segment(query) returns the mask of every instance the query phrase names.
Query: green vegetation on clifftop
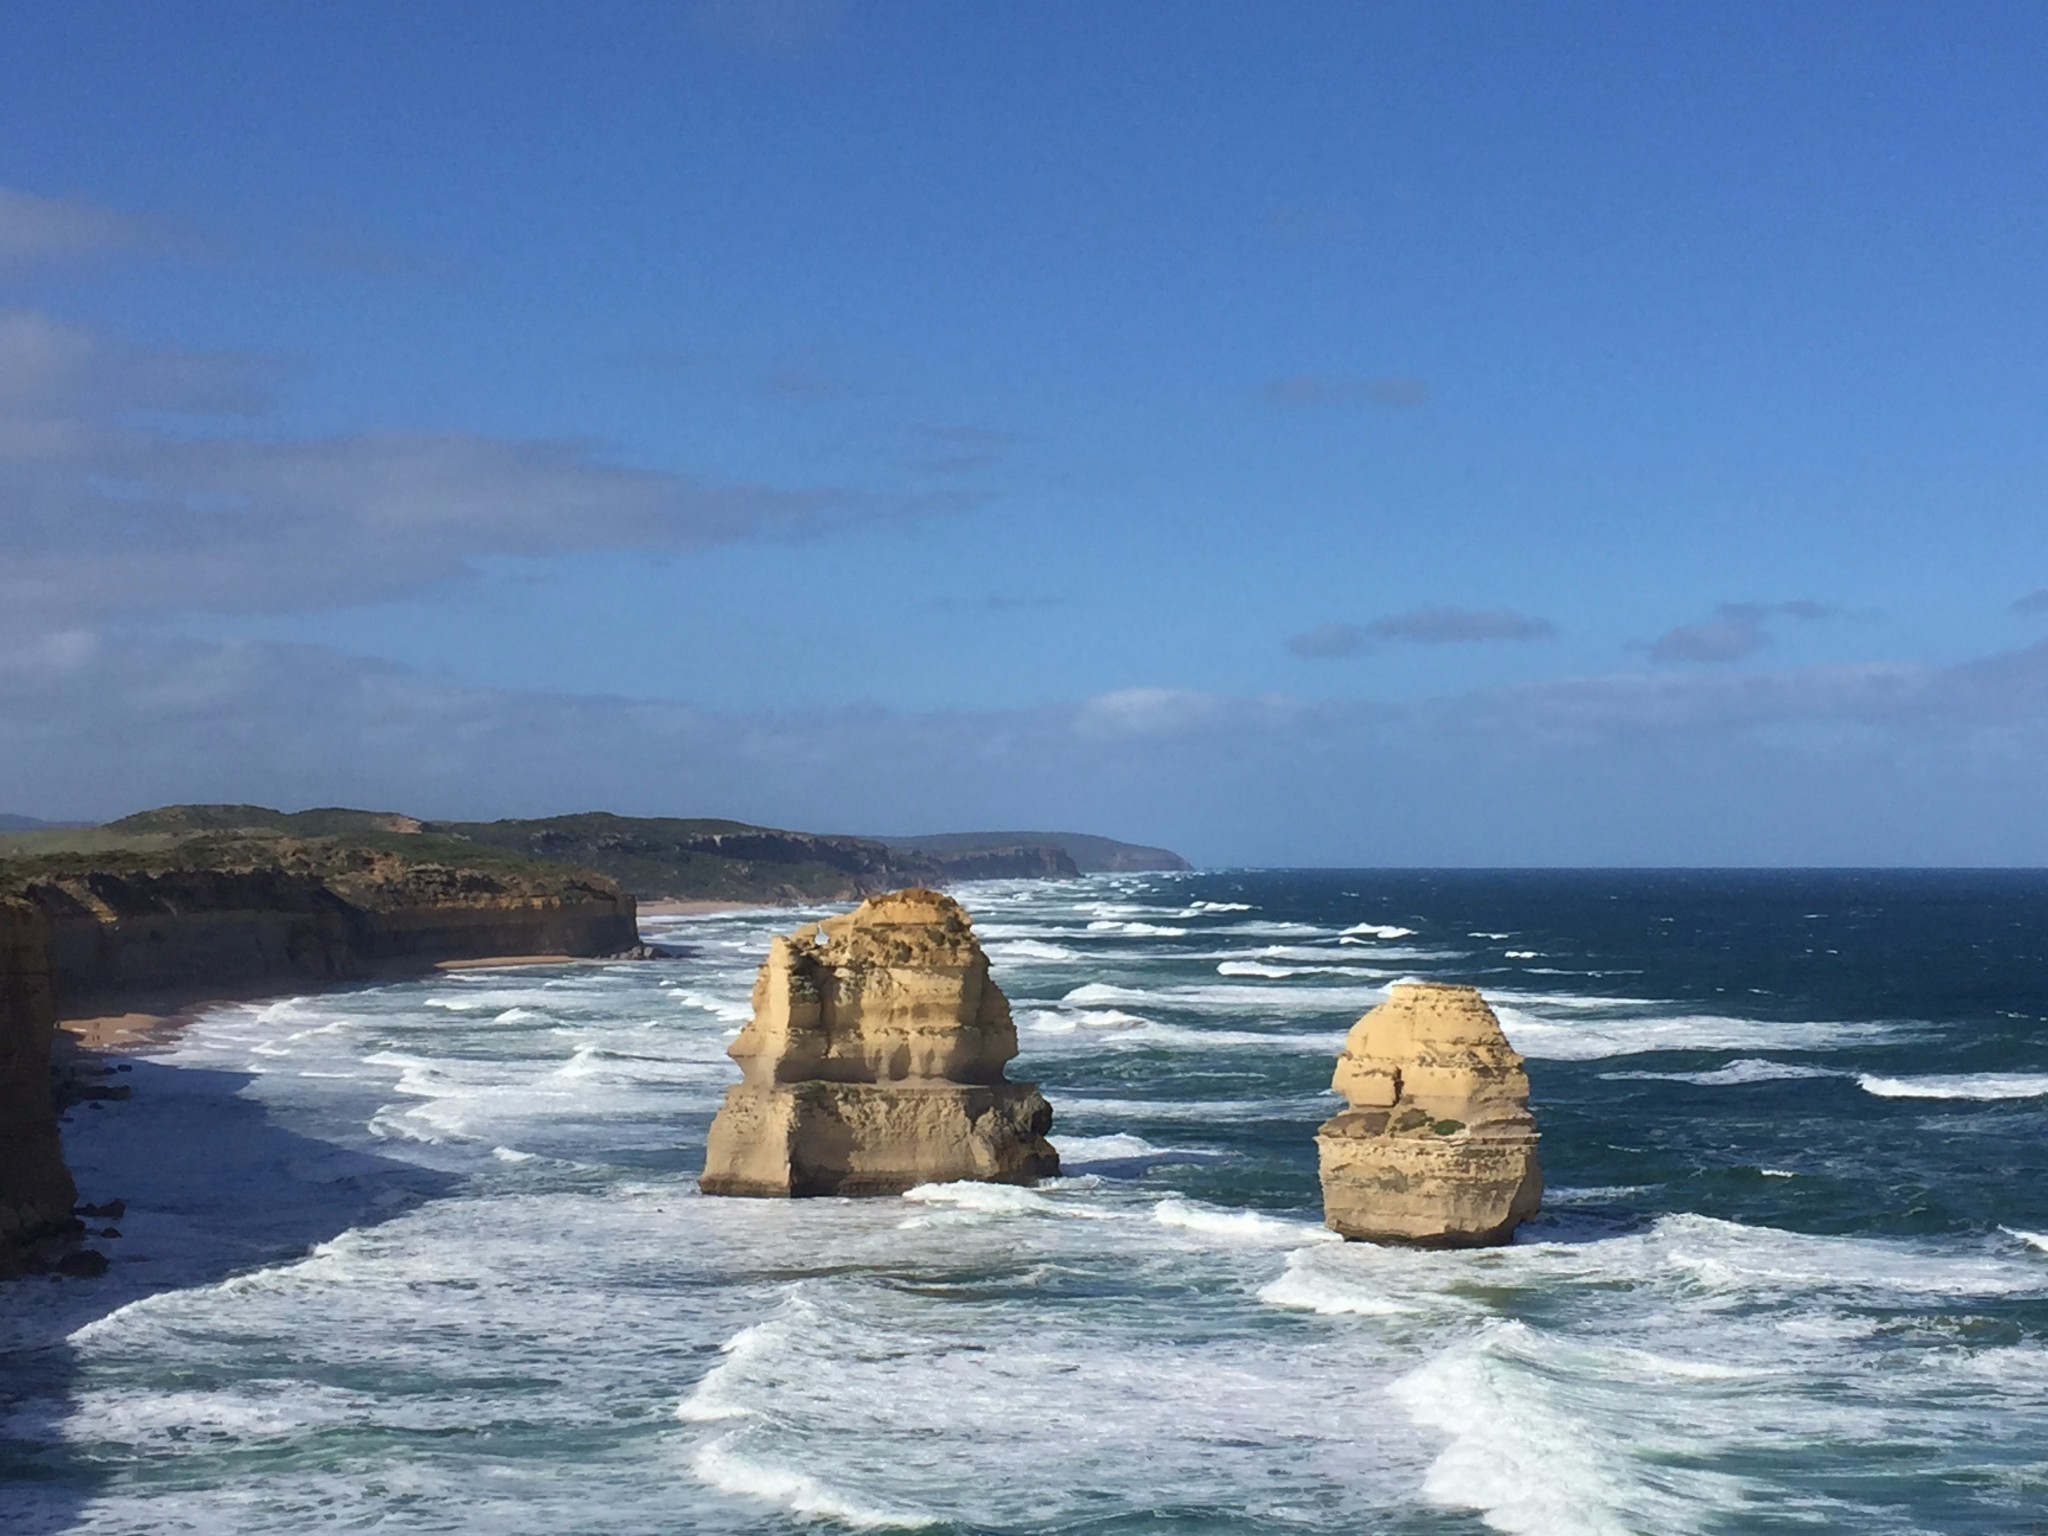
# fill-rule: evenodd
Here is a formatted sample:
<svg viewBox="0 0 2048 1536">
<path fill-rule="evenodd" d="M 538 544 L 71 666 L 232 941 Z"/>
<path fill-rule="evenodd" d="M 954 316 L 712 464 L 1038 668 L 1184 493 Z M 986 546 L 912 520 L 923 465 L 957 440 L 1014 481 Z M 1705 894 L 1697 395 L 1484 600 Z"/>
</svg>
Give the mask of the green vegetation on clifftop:
<svg viewBox="0 0 2048 1536">
<path fill-rule="evenodd" d="M 607 877 L 641 899 L 709 900 L 767 904 L 852 900 L 887 890 L 987 878 L 1066 878 L 1097 870 L 1184 869 L 1187 863 L 1171 852 L 1077 834 L 987 833 L 886 840 L 795 832 L 709 818 L 634 818 L 601 812 L 486 822 L 431 822 L 396 812 L 325 808 L 290 813 L 250 805 L 182 805 L 142 812 L 93 829 L 50 829 L 0 835 L 0 881 L 94 869 L 138 874 L 171 869 L 280 867 L 321 876 L 366 858 L 512 871 L 521 867 L 586 870 Z"/>
<path fill-rule="evenodd" d="M 597 812 L 546 818 L 479 823 L 426 823 L 427 832 L 449 834 L 539 859 L 574 863 L 606 873 L 642 899 L 681 899 L 771 903 L 850 900 L 897 888 L 987 877 L 1071 877 L 1079 871 L 1059 850 L 1041 846 L 979 850 L 952 858 L 893 848 L 875 840 L 794 832 L 714 819 L 632 818 Z"/>
<path fill-rule="evenodd" d="M 1000 848 L 1035 846 L 1055 848 L 1069 857 L 1081 873 L 1155 871 L 1186 871 L 1192 867 L 1185 858 L 1167 849 L 1133 844 L 1095 835 L 1059 832 L 986 832 L 924 835 L 881 839 L 892 849 L 920 852 L 947 858 L 956 858 Z"/>
</svg>

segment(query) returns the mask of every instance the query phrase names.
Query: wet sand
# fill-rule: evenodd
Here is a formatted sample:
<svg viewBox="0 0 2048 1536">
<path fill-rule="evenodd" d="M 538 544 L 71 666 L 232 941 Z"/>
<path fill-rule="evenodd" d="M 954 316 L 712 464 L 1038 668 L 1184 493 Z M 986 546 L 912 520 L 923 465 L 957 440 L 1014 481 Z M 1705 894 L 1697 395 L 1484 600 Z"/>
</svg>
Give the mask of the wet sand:
<svg viewBox="0 0 2048 1536">
<path fill-rule="evenodd" d="M 696 900 L 658 900 L 638 902 L 637 909 L 640 914 L 651 916 L 691 916 L 740 911 L 773 909 L 781 904 L 773 903 L 748 903 L 728 901 Z"/>
<path fill-rule="evenodd" d="M 88 1011 L 60 1019 L 61 1045 L 76 1051 L 140 1056 L 167 1049 L 190 1023 L 208 1010 L 228 1004 L 256 1002 L 342 990 L 428 973 L 536 966 L 606 963 L 600 958 L 551 953 L 447 959 L 429 966 L 396 964 L 336 983 L 324 984 L 311 980 L 269 979 L 246 988 L 216 987 L 204 991 L 125 998 L 107 1011 Z M 701 900 L 641 902 L 638 912 L 653 916 L 693 916 L 761 908 L 743 903 Z"/>
<path fill-rule="evenodd" d="M 344 981 L 324 984 L 310 979 L 269 979 L 246 988 L 211 988 L 202 993 L 161 994 L 123 1000 L 121 1011 L 85 1012 L 59 1019 L 60 1047 L 68 1042 L 72 1050 L 140 1056 L 168 1048 L 183 1030 L 203 1013 L 221 1006 L 341 991 L 438 971 L 460 971 L 545 965 L 604 964 L 600 959 L 554 954 L 449 959 L 428 966 L 398 965 L 372 970 Z"/>
</svg>

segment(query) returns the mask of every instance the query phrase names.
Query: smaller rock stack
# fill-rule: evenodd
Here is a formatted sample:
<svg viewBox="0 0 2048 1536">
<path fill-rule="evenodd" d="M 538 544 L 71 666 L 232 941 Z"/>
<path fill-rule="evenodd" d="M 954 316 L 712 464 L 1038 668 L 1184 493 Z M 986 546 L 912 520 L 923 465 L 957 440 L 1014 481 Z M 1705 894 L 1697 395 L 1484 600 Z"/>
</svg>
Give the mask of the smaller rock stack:
<svg viewBox="0 0 2048 1536">
<path fill-rule="evenodd" d="M 776 940 L 753 989 L 754 1016 L 728 1050 L 744 1072 L 712 1123 L 700 1186 L 706 1194 L 742 1196 L 884 1195 L 923 1183 L 962 1180 L 1026 1184 L 1058 1173 L 1058 1155 L 1046 1140 L 1053 1112 L 1034 1085 L 1005 1081 L 1002 1068 L 1018 1052 L 1014 1023 L 965 911 L 947 895 L 914 888 L 869 900 L 853 912 Z"/>
<path fill-rule="evenodd" d="M 1523 1065 L 1479 991 L 1471 987 L 1404 983 L 1353 1026 L 1331 1084 L 1349 1105 L 1320 1128 L 1317 1138 L 1327 1226 L 1348 1238 L 1454 1248 L 1504 1243 L 1539 1207 L 1542 1191 L 1537 1128 L 1528 1107 L 1529 1083 Z"/>
</svg>

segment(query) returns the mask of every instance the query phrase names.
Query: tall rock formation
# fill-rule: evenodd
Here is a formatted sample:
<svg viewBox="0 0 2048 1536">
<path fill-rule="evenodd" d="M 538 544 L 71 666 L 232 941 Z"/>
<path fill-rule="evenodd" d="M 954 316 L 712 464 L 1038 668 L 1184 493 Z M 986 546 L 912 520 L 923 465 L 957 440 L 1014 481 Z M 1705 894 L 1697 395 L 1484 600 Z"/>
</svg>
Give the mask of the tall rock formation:
<svg viewBox="0 0 2048 1536">
<path fill-rule="evenodd" d="M 47 926 L 39 909 L 26 902 L 0 896 L 0 1276 L 15 1272 L 38 1243 L 76 1230 L 72 1212 L 77 1193 L 61 1155 L 59 1132 L 52 1101 L 51 1054 L 56 1019 Z"/>
<path fill-rule="evenodd" d="M 1058 1173 L 1058 1155 L 1045 1139 L 1053 1112 L 1034 1085 L 1006 1082 L 1002 1068 L 1018 1052 L 1014 1023 L 965 912 L 951 897 L 914 888 L 869 900 L 855 911 L 776 940 L 753 988 L 753 1018 L 728 1050 L 744 1072 L 712 1123 L 701 1187 L 707 1194 L 746 1196 L 877 1195 L 898 1193 L 920 1183 L 967 1180 L 1025 1184 Z"/>
<path fill-rule="evenodd" d="M 1317 1139 L 1327 1225 L 1347 1238 L 1453 1247 L 1502 1244 L 1539 1207 L 1542 1191 L 1536 1123 L 1528 1108 L 1529 1086 L 1522 1059 L 1510 1045 L 1491 1009 L 1475 988 L 1405 983 L 1353 1025 L 1331 1083 L 1349 1106 L 1320 1127 Z"/>
</svg>

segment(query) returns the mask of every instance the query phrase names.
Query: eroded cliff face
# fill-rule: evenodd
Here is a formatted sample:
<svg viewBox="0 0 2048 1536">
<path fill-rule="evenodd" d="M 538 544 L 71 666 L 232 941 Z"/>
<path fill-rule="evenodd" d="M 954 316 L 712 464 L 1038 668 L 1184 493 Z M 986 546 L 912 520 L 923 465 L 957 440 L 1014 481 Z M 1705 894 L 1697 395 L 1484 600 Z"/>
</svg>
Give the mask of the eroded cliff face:
<svg viewBox="0 0 2048 1536">
<path fill-rule="evenodd" d="M 1504 1244 L 1518 1225 L 1538 1210 L 1542 1192 L 1536 1123 L 1528 1108 L 1529 1085 L 1524 1066 L 1477 989 L 1412 983 L 1392 988 L 1388 1001 L 1369 1012 L 1352 1028 L 1331 1084 L 1349 1106 L 1321 1127 L 1317 1137 L 1327 1226 L 1348 1238 L 1438 1246 Z"/>
<path fill-rule="evenodd" d="M 387 966 L 512 955 L 600 955 L 620 952 L 638 943 L 634 901 L 600 878 L 521 879 L 503 874 L 364 857 L 347 867 L 314 873 L 278 867 L 57 875 L 28 882 L 21 892 L 48 920 L 55 989 L 66 1017 L 117 1007 L 125 1000 L 261 985 L 345 980 Z"/>
<path fill-rule="evenodd" d="M 52 1101 L 51 1049 L 56 1019 L 175 1006 L 236 992 L 282 990 L 429 965 L 436 961 L 534 955 L 597 956 L 630 951 L 638 942 L 635 902 L 608 879 L 565 871 L 460 867 L 319 841 L 276 840 L 263 846 L 259 861 L 212 867 L 166 855 L 166 867 L 15 873 L 0 901 L 0 1275 L 20 1269 L 29 1252 L 73 1230 L 74 1187 L 63 1162 Z"/>
<path fill-rule="evenodd" d="M 62 1158 L 51 1087 L 51 1053 L 56 1017 L 47 928 L 40 910 L 27 902 L 0 897 L 0 1276 L 17 1272 L 36 1245 L 74 1230 L 75 1187 Z"/>
<path fill-rule="evenodd" d="M 919 888 L 869 900 L 854 912 L 776 940 L 753 989 L 754 1016 L 728 1051 L 744 1073 L 711 1126 L 702 1189 L 717 1196 L 889 1195 L 922 1183 L 961 1180 L 1026 1183 L 1058 1173 L 1058 1155 L 1046 1140 L 1053 1112 L 1034 1085 L 1007 1082 L 1002 1069 L 1018 1052 L 1014 1023 L 963 908 L 943 894 Z"/>
</svg>

